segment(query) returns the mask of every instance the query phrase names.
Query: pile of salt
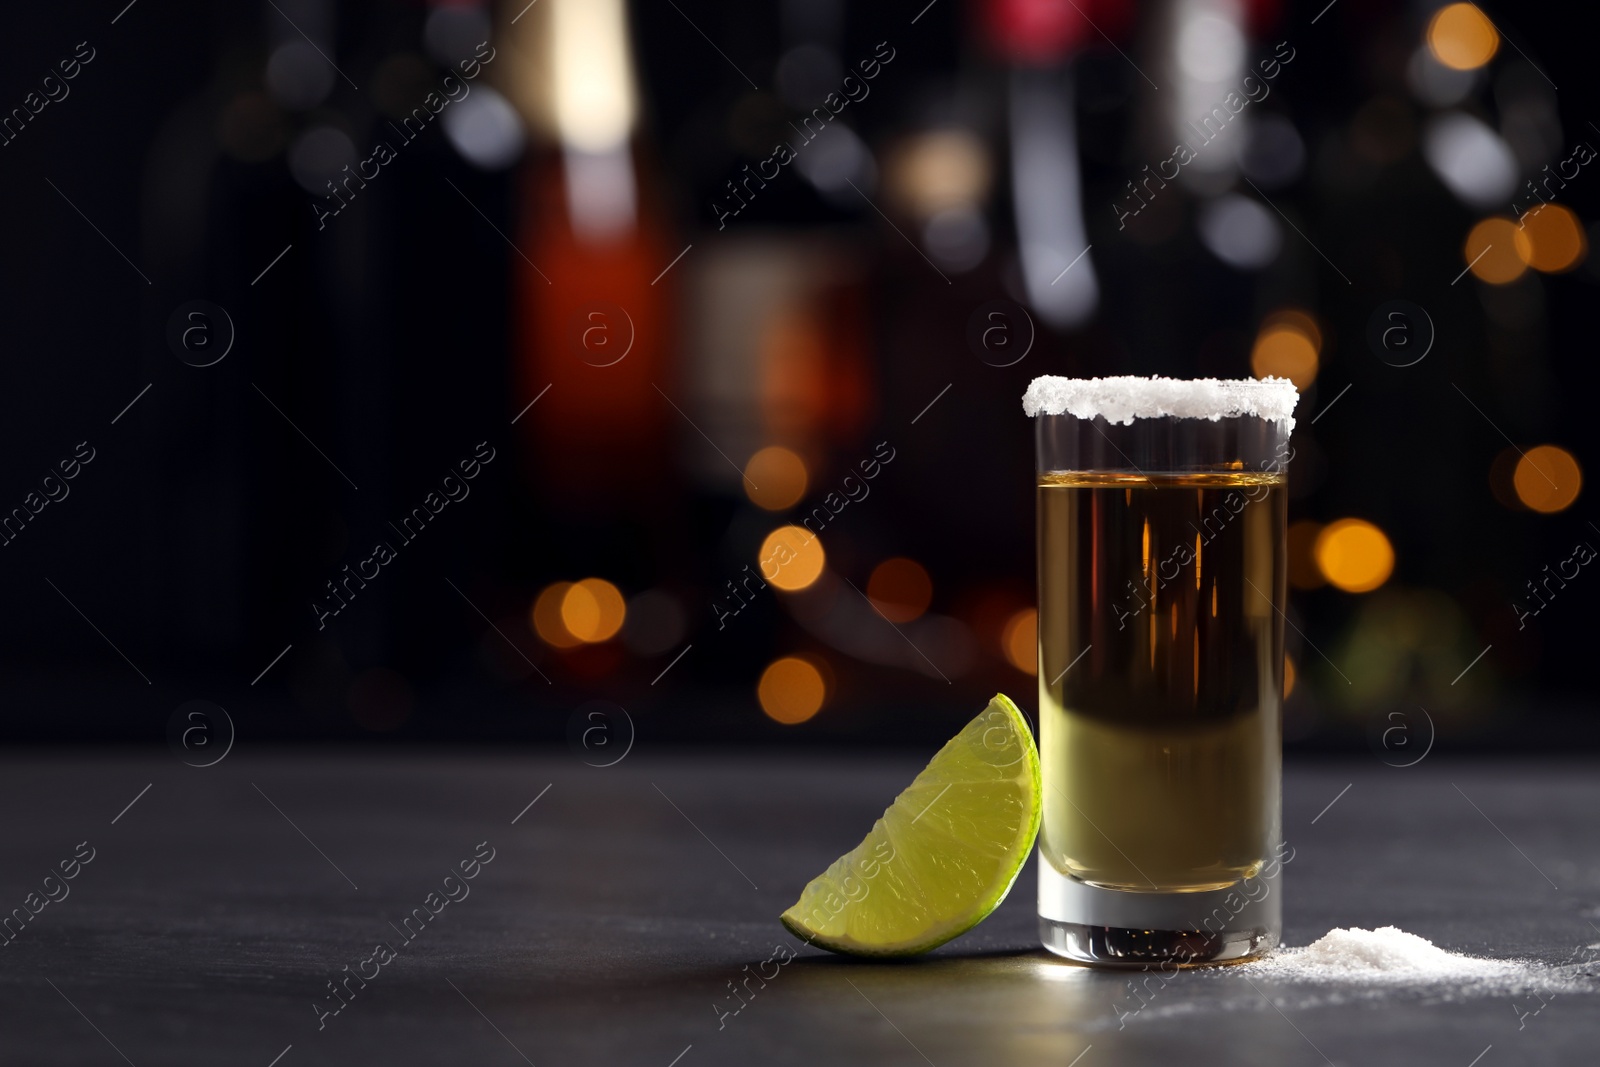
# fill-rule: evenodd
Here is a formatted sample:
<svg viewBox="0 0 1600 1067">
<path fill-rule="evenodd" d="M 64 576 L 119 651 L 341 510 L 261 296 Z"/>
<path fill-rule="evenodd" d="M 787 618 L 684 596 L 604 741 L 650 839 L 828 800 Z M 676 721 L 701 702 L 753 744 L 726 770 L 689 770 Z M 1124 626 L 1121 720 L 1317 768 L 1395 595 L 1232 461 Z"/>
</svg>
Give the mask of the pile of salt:
<svg viewBox="0 0 1600 1067">
<path fill-rule="evenodd" d="M 1516 985 L 1532 977 L 1533 971 L 1529 964 L 1507 960 L 1494 960 L 1451 953 L 1418 936 L 1387 925 L 1374 930 L 1336 928 L 1307 947 L 1282 949 L 1263 960 L 1245 965 L 1253 976 L 1286 981 L 1380 985 L 1410 985 L 1438 983 Z"/>
</svg>

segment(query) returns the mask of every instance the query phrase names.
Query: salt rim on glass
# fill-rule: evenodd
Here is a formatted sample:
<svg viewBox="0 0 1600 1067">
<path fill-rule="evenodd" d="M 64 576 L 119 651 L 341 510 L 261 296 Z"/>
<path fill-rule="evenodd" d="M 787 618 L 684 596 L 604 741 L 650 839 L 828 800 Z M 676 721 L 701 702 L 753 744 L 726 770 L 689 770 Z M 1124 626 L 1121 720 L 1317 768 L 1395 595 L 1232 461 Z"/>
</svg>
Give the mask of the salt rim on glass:
<svg viewBox="0 0 1600 1067">
<path fill-rule="evenodd" d="M 1102 417 L 1111 424 L 1130 424 L 1137 419 L 1170 417 L 1215 420 L 1236 417 L 1254 417 L 1273 422 L 1286 422 L 1291 433 L 1296 423 L 1292 414 L 1298 400 L 1298 391 L 1290 379 L 1276 377 L 1257 379 L 1200 379 L 1186 380 L 1157 376 L 1119 376 L 1085 379 L 1048 375 L 1033 379 L 1023 397 L 1024 412 L 1029 416 L 1069 414 L 1084 420 Z"/>
</svg>

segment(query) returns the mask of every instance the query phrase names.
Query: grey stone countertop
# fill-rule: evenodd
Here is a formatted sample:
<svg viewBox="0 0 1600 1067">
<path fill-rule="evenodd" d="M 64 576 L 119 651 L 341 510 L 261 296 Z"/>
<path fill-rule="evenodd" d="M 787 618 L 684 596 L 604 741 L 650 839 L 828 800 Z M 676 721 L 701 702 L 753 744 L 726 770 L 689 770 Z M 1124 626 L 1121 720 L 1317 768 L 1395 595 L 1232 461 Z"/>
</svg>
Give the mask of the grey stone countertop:
<svg viewBox="0 0 1600 1067">
<path fill-rule="evenodd" d="M 1296 853 L 1283 872 L 1287 943 L 1302 946 L 1337 926 L 1396 925 L 1458 952 L 1536 959 L 1575 976 L 1576 989 L 1545 997 L 1254 981 L 1237 969 L 1183 973 L 1136 998 L 1127 972 L 1093 971 L 1048 958 L 1036 945 L 1031 862 L 1002 908 L 970 934 L 915 962 L 865 963 L 798 946 L 775 919 L 811 876 L 856 843 L 920 764 L 886 754 L 636 753 L 612 768 L 592 768 L 565 754 L 255 750 L 197 769 L 162 752 L 93 754 L 12 750 L 0 775 L 0 915 L 11 916 L 0 945 L 0 1063 L 93 1065 L 580 1064 L 698 1067 L 709 1064 L 1018 1064 L 1443 1065 L 1447 1067 L 1600 1063 L 1600 885 L 1600 775 L 1593 760 L 1452 761 L 1440 754 L 1405 770 L 1368 760 L 1287 765 L 1284 834 Z M 744 1004 L 728 992 L 756 970 L 771 975 Z M 328 988 L 354 970 L 369 976 L 345 1001 Z M 793 961 L 770 964 L 778 945 L 799 947 Z"/>
</svg>

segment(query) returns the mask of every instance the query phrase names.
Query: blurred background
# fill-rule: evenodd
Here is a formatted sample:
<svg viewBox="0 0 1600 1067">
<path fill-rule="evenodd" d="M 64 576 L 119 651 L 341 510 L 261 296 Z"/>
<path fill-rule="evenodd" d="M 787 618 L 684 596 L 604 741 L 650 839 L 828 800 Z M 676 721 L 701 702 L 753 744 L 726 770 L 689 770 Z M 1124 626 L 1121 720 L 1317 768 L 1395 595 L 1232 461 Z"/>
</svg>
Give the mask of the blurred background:
<svg viewBox="0 0 1600 1067">
<path fill-rule="evenodd" d="M 1034 709 L 1032 436 L 1019 399 L 1036 374 L 1287 375 L 1302 390 L 1291 470 L 1288 744 L 1302 750 L 1439 748 L 1568 748 L 1599 743 L 1590 655 L 1599 536 L 1582 482 L 1593 447 L 1585 311 L 1596 298 L 1593 42 L 1550 11 L 1509 5 L 1248 0 L 540 0 L 419 2 L 116 0 L 11 11 L 0 47 L 0 181 L 7 224 L 0 400 L 0 735 L 12 741 L 161 741 L 191 700 L 226 708 L 240 739 L 590 744 L 597 723 L 609 742 L 928 745 L 947 736 L 999 689 Z"/>
</svg>

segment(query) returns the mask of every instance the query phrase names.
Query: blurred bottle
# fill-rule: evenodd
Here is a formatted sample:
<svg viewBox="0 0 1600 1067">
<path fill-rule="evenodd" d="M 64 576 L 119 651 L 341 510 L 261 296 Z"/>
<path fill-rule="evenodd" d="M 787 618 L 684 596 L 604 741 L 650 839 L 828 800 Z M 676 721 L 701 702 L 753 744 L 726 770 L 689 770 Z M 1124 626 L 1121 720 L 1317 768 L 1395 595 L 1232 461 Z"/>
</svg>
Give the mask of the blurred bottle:
<svg viewBox="0 0 1600 1067">
<path fill-rule="evenodd" d="M 662 185 L 639 130 L 637 77 L 624 0 L 512 0 L 502 8 L 494 76 L 535 137 L 536 146 L 517 178 L 512 285 L 517 350 L 515 411 L 539 401 L 517 421 L 536 479 L 555 507 L 581 507 L 586 518 L 645 513 L 668 500 L 670 406 L 662 399 L 675 393 L 673 296 L 678 278 L 667 268 L 681 249 L 669 232 Z"/>
<path fill-rule="evenodd" d="M 1030 306 L 1042 319 L 1061 330 L 1085 325 L 1094 314 L 1099 302 L 1099 287 L 1085 223 L 1073 85 L 1073 62 L 1096 32 L 1090 14 L 1072 0 L 983 0 L 980 9 L 989 45 L 1011 68 L 1009 95 L 1012 188 L 1023 285 Z M 1115 28 L 1125 20 L 1127 0 L 1101 0 L 1088 5 Z"/>
</svg>

